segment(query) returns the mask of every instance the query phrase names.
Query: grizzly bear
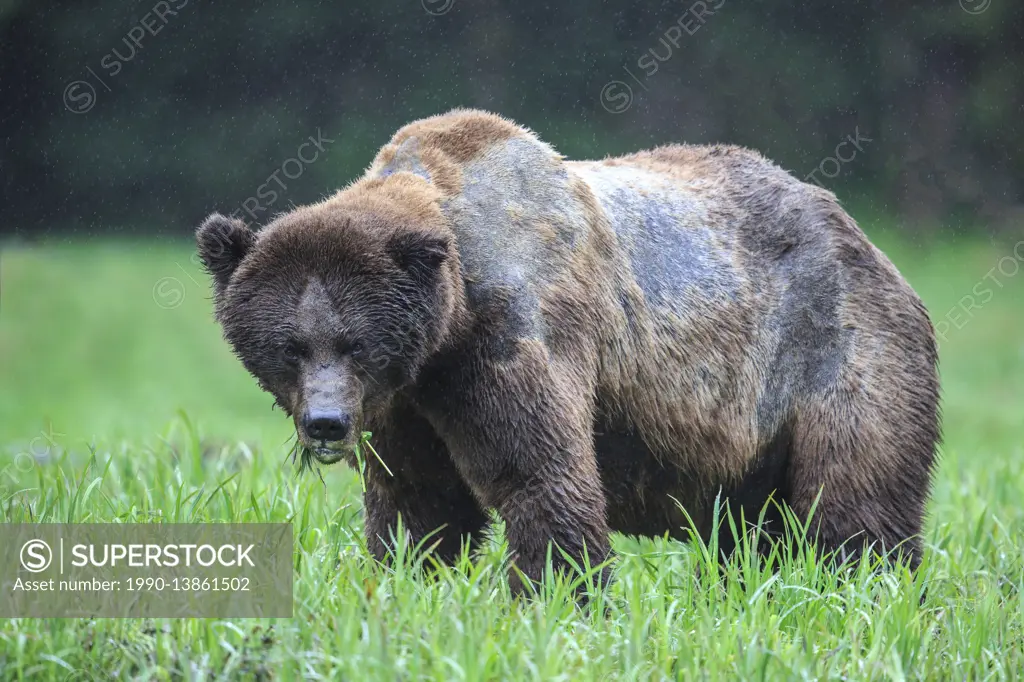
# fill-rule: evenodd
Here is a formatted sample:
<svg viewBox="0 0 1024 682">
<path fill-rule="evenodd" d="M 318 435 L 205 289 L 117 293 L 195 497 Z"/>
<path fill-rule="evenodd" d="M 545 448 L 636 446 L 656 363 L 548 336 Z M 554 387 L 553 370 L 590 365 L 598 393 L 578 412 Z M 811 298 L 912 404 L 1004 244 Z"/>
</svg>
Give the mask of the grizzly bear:
<svg viewBox="0 0 1024 682">
<path fill-rule="evenodd" d="M 939 432 L 936 343 L 928 314 L 915 292 L 826 190 L 799 181 L 752 150 L 729 146 L 668 146 L 601 161 L 568 161 L 527 129 L 488 112 L 460 110 L 407 124 L 383 147 L 363 176 L 321 203 L 297 208 L 254 233 L 242 221 L 212 214 L 197 231 L 198 249 L 213 280 L 216 318 L 243 364 L 292 418 L 305 454 L 323 464 L 355 460 L 354 449 L 366 431 L 389 472 L 373 457 L 366 457 L 365 530 L 370 552 L 383 559 L 395 538 L 398 519 L 414 544 L 429 535 L 435 555 L 448 561 L 487 526 L 492 508 L 504 520 L 512 561 L 531 580 L 541 576 L 551 542 L 557 570 L 587 554 L 593 565 L 607 556 L 610 532 L 687 537 L 690 517 L 700 534 L 709 534 L 716 497 L 749 520 L 780 501 L 806 522 L 820 548 L 837 557 L 898 550 L 915 566 Z"/>
</svg>

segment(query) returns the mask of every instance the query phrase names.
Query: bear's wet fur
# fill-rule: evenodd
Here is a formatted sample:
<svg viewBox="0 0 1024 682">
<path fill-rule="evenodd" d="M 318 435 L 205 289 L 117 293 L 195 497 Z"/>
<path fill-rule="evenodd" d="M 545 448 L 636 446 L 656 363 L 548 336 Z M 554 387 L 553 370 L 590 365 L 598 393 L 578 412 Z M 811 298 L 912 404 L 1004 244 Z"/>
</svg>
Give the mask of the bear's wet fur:
<svg viewBox="0 0 1024 682">
<path fill-rule="evenodd" d="M 214 279 L 216 314 L 241 361 L 294 419 L 299 439 L 320 461 L 353 460 L 352 447 L 365 430 L 393 475 L 367 456 L 366 533 L 370 551 L 384 558 L 399 519 L 413 543 L 432 533 L 435 555 L 448 560 L 487 526 L 489 508 L 501 515 L 514 562 L 530 579 L 540 577 L 551 541 L 574 558 L 588 552 L 592 565 L 607 556 L 609 531 L 686 537 L 688 524 L 677 500 L 706 535 L 716 495 L 753 520 L 770 496 L 806 519 L 823 551 L 900 551 L 915 566 L 921 557 L 919 536 L 939 439 L 937 356 L 933 330 L 924 306 L 890 261 L 873 246 L 829 191 L 800 182 L 753 151 L 729 146 L 670 146 L 601 161 L 567 161 L 527 129 L 487 112 L 458 110 L 407 125 L 381 150 L 363 177 L 323 202 L 293 210 L 254 234 L 240 221 L 214 214 L 198 230 L 199 251 Z"/>
</svg>

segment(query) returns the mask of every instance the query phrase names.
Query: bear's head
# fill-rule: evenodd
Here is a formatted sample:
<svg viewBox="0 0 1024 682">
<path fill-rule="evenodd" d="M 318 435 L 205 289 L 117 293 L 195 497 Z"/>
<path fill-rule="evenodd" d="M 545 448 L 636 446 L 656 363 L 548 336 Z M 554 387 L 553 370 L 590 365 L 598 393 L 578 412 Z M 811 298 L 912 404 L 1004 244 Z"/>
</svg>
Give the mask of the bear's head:
<svg viewBox="0 0 1024 682">
<path fill-rule="evenodd" d="M 445 341 L 457 303 L 458 264 L 450 232 L 438 225 L 407 220 L 407 216 L 367 212 L 329 202 L 285 214 L 256 234 L 239 220 L 213 213 L 197 231 L 198 251 L 213 280 L 216 315 L 231 346 L 246 367 L 294 420 L 299 442 L 324 465 L 340 460 L 359 441 L 364 425 L 385 407 L 394 394 L 414 381 L 420 369 Z"/>
</svg>

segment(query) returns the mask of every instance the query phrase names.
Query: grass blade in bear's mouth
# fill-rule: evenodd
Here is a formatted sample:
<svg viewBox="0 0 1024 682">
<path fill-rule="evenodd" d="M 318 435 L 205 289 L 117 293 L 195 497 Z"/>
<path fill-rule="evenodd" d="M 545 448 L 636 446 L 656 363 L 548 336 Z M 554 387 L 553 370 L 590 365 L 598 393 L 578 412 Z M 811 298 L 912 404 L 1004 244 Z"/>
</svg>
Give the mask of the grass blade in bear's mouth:
<svg viewBox="0 0 1024 682">
<path fill-rule="evenodd" d="M 290 453 L 293 464 L 298 464 L 298 475 L 308 470 L 317 470 L 319 475 L 319 470 L 315 465 L 315 460 L 313 451 L 296 438 Z"/>
</svg>

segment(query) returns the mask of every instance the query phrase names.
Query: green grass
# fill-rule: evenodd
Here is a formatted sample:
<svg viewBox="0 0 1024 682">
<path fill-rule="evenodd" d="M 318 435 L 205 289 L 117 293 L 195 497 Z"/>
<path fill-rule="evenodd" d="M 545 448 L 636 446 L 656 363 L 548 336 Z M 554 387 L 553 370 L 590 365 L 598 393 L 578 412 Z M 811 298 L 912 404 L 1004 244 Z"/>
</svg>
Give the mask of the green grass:
<svg viewBox="0 0 1024 682">
<path fill-rule="evenodd" d="M 513 602 L 503 579 L 501 533 L 474 559 L 433 577 L 413 553 L 386 570 L 369 559 L 361 535 L 360 483 L 355 471 L 337 468 L 299 478 L 287 457 L 290 424 L 233 359 L 212 320 L 206 281 L 181 243 L 100 243 L 7 247 L 0 257 L 0 466 L 0 516 L 5 521 L 284 521 L 294 523 L 296 540 L 295 617 L 281 620 L 8 620 L 0 623 L 0 679 L 105 679 L 113 674 L 146 679 L 324 678 L 347 679 L 904 679 L 1002 679 L 1024 677 L 1024 348 L 1024 273 L 1012 278 L 960 329 L 952 328 L 942 346 L 945 442 L 926 531 L 927 551 L 920 572 L 872 572 L 865 563 L 845 578 L 802 551 L 763 567 L 740 553 L 723 582 L 700 546 L 616 536 L 616 580 L 586 608 L 577 607 L 565 583 L 548 583 L 537 600 Z M 957 303 L 1008 252 L 992 244 L 964 242 L 913 247 L 875 233 L 938 319 Z M 164 277 L 176 277 L 182 289 L 153 289 Z"/>
</svg>

